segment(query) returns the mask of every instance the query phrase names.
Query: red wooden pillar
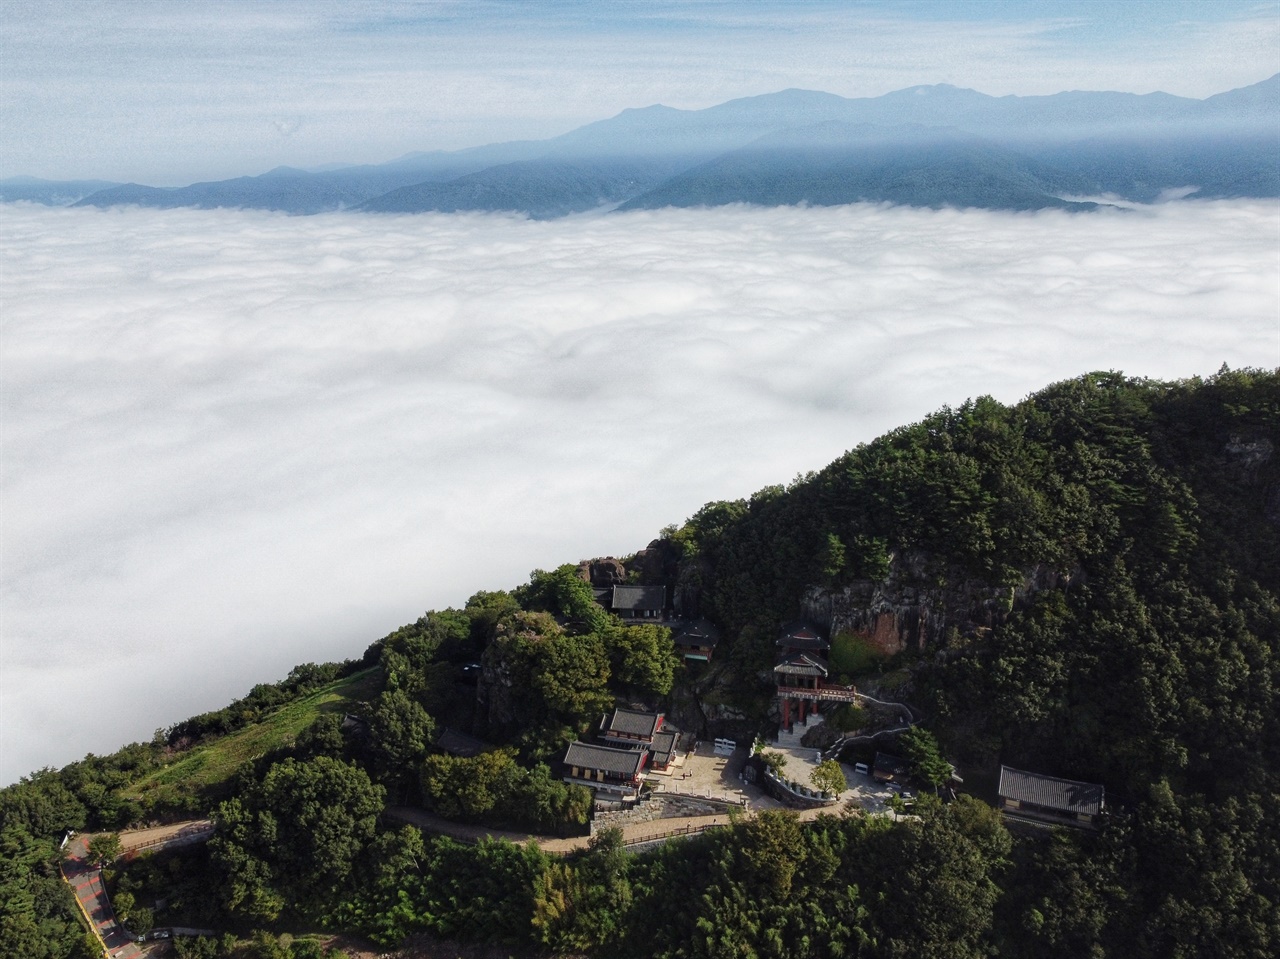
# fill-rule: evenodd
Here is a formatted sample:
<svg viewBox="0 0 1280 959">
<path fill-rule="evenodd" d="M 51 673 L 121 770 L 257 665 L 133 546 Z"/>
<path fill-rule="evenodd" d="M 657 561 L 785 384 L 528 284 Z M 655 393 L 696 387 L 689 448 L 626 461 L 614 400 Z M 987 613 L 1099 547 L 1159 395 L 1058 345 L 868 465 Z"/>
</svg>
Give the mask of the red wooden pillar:
<svg viewBox="0 0 1280 959">
<path fill-rule="evenodd" d="M 799 702 L 799 720 L 801 724 L 805 723 L 808 713 L 808 700 L 802 698 Z"/>
<path fill-rule="evenodd" d="M 792 727 L 791 718 L 791 698 L 783 698 L 782 708 L 782 726 L 785 731 L 790 732 Z"/>
</svg>

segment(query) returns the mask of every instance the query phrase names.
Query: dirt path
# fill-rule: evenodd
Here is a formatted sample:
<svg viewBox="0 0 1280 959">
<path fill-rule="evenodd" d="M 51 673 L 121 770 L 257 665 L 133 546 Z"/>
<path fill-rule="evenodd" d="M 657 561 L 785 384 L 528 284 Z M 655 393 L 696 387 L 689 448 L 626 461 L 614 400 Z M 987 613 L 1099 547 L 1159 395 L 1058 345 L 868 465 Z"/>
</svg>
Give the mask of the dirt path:
<svg viewBox="0 0 1280 959">
<path fill-rule="evenodd" d="M 588 848 L 589 837 L 582 836 L 565 838 L 538 836 L 532 834 L 470 826 L 446 820 L 420 809 L 400 806 L 387 808 L 386 813 L 392 818 L 418 827 L 434 834 L 445 835 L 467 842 L 476 842 L 482 838 L 503 839 L 520 845 L 535 843 L 546 852 L 561 855 Z M 697 834 L 708 829 L 730 825 L 733 820 L 726 814 L 660 819 L 644 822 L 627 824 L 621 827 L 624 844 L 631 846 L 673 837 Z M 797 815 L 803 821 L 810 821 L 823 814 L 841 814 L 841 806 L 835 806 L 797 811 Z M 743 820 L 752 818 L 758 811 L 747 809 L 736 818 Z"/>
</svg>

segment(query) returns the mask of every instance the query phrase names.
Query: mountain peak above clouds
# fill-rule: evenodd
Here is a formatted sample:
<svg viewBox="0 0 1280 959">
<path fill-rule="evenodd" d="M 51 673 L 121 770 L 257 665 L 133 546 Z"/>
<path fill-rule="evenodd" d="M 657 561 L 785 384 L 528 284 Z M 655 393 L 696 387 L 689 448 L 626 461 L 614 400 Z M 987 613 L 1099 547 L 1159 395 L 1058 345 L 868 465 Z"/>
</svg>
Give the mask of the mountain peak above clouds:
<svg viewBox="0 0 1280 959">
<path fill-rule="evenodd" d="M 862 199 L 921 204 L 1027 208 L 1062 205 L 1059 193 L 1084 191 L 1142 200 L 1166 190 L 1200 186 L 1199 196 L 1272 196 L 1280 194 L 1275 145 L 1280 124 L 1280 74 L 1253 85 L 1199 100 L 1165 94 L 1071 91 L 1050 95 L 997 97 L 947 83 L 912 86 L 877 97 L 849 98 L 821 91 L 794 88 L 735 99 L 701 109 L 680 109 L 659 104 L 629 109 L 547 140 L 497 143 L 455 151 L 411 152 L 385 164 L 303 170 L 282 166 L 258 176 L 160 190 L 134 185 L 91 191 L 40 187 L 44 194 L 95 206 L 131 203 L 148 206 L 249 207 L 303 214 L 358 207 L 389 212 L 504 210 L 545 217 L 616 205 L 815 202 L 842 203 Z M 5 200 L 34 192 L 30 186 L 0 184 Z M 817 183 L 813 199 L 797 186 Z"/>
</svg>

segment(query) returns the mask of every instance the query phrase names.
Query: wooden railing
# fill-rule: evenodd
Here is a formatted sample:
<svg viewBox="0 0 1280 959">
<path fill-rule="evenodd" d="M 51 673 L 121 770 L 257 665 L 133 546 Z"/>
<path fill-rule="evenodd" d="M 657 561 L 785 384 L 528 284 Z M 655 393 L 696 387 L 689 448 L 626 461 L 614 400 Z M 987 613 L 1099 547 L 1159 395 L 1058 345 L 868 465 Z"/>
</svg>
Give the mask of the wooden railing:
<svg viewBox="0 0 1280 959">
<path fill-rule="evenodd" d="M 699 834 L 709 829 L 721 828 L 721 824 L 693 824 L 669 830 L 659 834 L 632 839 L 623 841 L 625 846 L 639 845 L 666 840 L 672 838 Z"/>
<path fill-rule="evenodd" d="M 777 693 L 779 697 L 795 699 L 852 702 L 858 701 L 859 695 L 854 687 L 824 686 L 816 688 L 805 687 L 777 686 Z"/>
<path fill-rule="evenodd" d="M 131 845 L 124 852 L 125 858 L 130 858 L 141 851 L 151 849 L 185 845 L 206 841 L 212 837 L 217 828 L 211 823 L 204 823 L 183 829 L 176 833 L 163 837 Z"/>
</svg>

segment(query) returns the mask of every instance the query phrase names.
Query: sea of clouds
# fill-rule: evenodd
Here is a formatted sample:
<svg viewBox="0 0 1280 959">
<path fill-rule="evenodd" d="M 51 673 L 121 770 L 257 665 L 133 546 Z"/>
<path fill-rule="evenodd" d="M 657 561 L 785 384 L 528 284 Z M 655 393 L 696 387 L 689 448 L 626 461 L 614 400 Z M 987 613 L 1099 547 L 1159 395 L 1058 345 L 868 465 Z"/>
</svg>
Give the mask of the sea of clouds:
<svg viewBox="0 0 1280 959">
<path fill-rule="evenodd" d="M 474 590 L 515 586 L 534 568 L 635 550 L 712 499 L 738 497 L 812 469 L 881 432 L 983 393 L 1011 402 L 1051 382 L 1097 368 L 1162 378 L 1212 374 L 1221 366 L 1280 366 L 1280 207 L 1273 202 L 1184 202 L 1084 216 L 867 207 L 646 212 L 537 222 L 495 215 L 287 217 L 256 212 L 0 208 L 0 383 L 3 405 L 0 631 L 0 782 L 123 744 L 284 675 L 294 663 L 357 657 L 370 642 L 430 608 L 463 603 Z"/>
</svg>

